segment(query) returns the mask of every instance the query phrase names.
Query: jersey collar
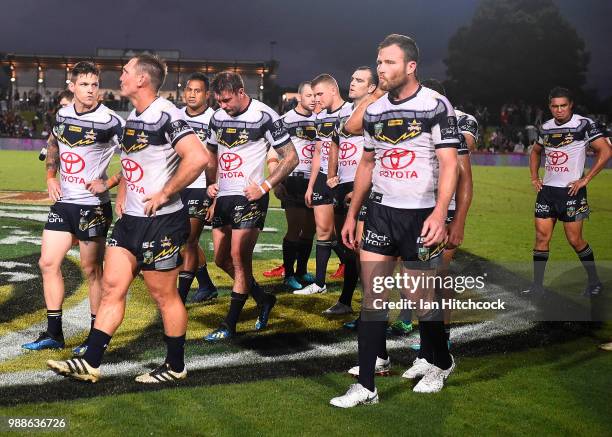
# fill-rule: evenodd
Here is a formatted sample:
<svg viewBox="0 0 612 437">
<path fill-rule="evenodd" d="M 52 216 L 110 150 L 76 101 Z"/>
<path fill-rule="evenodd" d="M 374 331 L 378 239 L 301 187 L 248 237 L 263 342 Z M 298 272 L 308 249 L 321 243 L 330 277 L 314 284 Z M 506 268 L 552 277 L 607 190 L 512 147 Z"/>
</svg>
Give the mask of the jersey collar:
<svg viewBox="0 0 612 437">
<path fill-rule="evenodd" d="M 97 102 L 99 103 L 93 108 L 91 110 L 80 113 L 76 110 L 76 105 L 74 105 L 74 109 L 75 113 L 77 116 L 81 116 L 95 112 L 101 106 L 101 102 Z"/>
<path fill-rule="evenodd" d="M 399 105 L 404 103 L 412 99 L 417 96 L 417 94 L 421 91 L 422 87 L 422 86 L 420 83 L 416 91 L 411 95 L 404 99 L 400 100 L 392 100 L 391 95 L 387 92 L 387 97 L 390 103 L 394 105 Z"/>
</svg>

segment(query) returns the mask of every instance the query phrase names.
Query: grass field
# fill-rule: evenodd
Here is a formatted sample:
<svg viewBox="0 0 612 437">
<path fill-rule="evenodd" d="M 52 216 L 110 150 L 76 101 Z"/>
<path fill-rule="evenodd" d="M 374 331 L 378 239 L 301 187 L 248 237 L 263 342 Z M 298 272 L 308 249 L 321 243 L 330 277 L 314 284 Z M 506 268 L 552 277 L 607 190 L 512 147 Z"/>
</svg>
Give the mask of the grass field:
<svg viewBox="0 0 612 437">
<path fill-rule="evenodd" d="M 160 318 L 140 279 L 131 287 L 125 322 L 114 337 L 102 368 L 107 377 L 92 387 L 44 375 L 44 360 L 70 356 L 69 350 L 19 353 L 2 343 L 13 334 L 45 320 L 44 303 L 36 265 L 44 208 L 0 204 L 0 351 L 7 353 L 0 357 L 0 417 L 32 416 L 67 417 L 70 434 L 115 434 L 163 435 L 175 432 L 203 435 L 344 435 L 351 434 L 384 435 L 426 434 L 437 435 L 489 434 L 606 435 L 611 428 L 612 355 L 595 349 L 600 342 L 612 338 L 612 329 L 608 323 L 597 329 L 577 323 L 540 325 L 510 335 L 478 339 L 457 343 L 453 350 L 459 365 L 444 391 L 432 396 L 417 396 L 399 376 L 415 357 L 406 346 L 411 339 L 392 342 L 393 376 L 376 380 L 381 399 L 380 405 L 343 411 L 327 406 L 328 399 L 344 392 L 353 380 L 343 372 L 356 361 L 354 335 L 341 329 L 342 319 L 326 319 L 319 313 L 337 299 L 341 283 L 332 283 L 331 293 L 303 298 L 289 294 L 275 281 L 265 280 L 260 272 L 280 262 L 280 246 L 285 225 L 282 211 L 270 210 L 266 226 L 275 229 L 261 234 L 255 256 L 256 277 L 280 298 L 267 330 L 258 334 L 252 329 L 257 310 L 250 300 L 238 328 L 241 333 L 231 344 L 206 346 L 200 338 L 216 326 L 227 307 L 231 281 L 214 266 L 209 270 L 224 296 L 211 305 L 188 305 L 189 323 L 187 338 L 188 365 L 194 363 L 188 380 L 172 387 L 145 389 L 132 382 L 133 366 L 147 366 L 163 358 Z M 466 231 L 463 259 L 484 258 L 514 275 L 510 287 L 523 285 L 530 276 L 533 239 L 533 193 L 526 168 L 500 167 L 475 167 L 474 172 L 475 196 Z M 612 210 L 609 191 L 612 181 L 612 171 L 604 171 L 589 186 L 589 201 L 593 212 L 584 232 L 594 250 L 609 291 L 612 287 Z M 579 295 L 584 284 L 584 272 L 559 228 L 552 243 L 546 285 L 576 302 L 584 301 Z M 43 170 L 36 153 L 0 151 L 0 191 L 44 189 Z M 86 294 L 76 259 L 70 257 L 63 266 L 68 290 L 63 314 L 71 313 L 76 323 L 66 345 L 76 346 L 87 332 L 83 304 Z M 456 319 L 457 331 L 472 326 L 468 316 Z M 207 231 L 201 241 L 210 258 L 209 235 Z M 328 272 L 335 270 L 338 261 L 331 260 Z M 358 292 L 352 307 L 359 308 Z"/>
</svg>

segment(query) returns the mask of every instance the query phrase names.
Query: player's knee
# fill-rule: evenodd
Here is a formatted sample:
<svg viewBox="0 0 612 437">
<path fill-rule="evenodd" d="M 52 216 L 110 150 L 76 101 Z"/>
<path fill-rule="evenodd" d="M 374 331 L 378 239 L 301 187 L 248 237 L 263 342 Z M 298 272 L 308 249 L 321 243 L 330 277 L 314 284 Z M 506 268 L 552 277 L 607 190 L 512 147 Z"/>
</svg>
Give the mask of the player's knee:
<svg viewBox="0 0 612 437">
<path fill-rule="evenodd" d="M 225 256 L 215 253 L 214 260 L 216 266 L 224 270 L 225 271 L 227 271 L 228 266 L 231 262 L 232 261 Z"/>
<path fill-rule="evenodd" d="M 536 233 L 536 244 L 539 245 L 547 245 L 550 241 L 551 237 L 551 233 L 538 231 Z"/>
<path fill-rule="evenodd" d="M 586 246 L 586 241 L 580 236 L 567 236 L 567 239 L 569 243 L 574 249 L 574 250 L 578 251 L 582 249 Z"/>
<path fill-rule="evenodd" d="M 100 278 L 102 275 L 102 266 L 95 262 L 81 262 L 81 268 L 85 277 L 90 280 Z"/>
<path fill-rule="evenodd" d="M 59 261 L 47 256 L 40 256 L 38 264 L 40 269 L 43 274 L 48 273 L 59 272 L 60 270 L 61 261 Z"/>
</svg>

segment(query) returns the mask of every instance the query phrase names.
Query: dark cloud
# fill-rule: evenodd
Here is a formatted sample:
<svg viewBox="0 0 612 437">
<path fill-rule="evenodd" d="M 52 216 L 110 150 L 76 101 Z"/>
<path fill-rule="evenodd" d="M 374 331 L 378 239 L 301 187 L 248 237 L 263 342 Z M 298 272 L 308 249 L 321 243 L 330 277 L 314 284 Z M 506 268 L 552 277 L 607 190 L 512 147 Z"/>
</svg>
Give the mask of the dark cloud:
<svg viewBox="0 0 612 437">
<path fill-rule="evenodd" d="M 222 2 L 137 0 L 133 1 L 107 0 L 103 2 L 50 0 L 43 2 L 32 0 L 4 0 L 0 14 L 0 52 L 93 55 L 97 47 L 124 48 L 180 49 L 183 57 L 215 59 L 268 59 L 270 55 L 270 41 L 278 41 L 273 53 L 280 62 L 279 81 L 280 85 L 293 85 L 324 71 L 336 75 L 341 82 L 347 82 L 354 66 L 374 63 L 377 43 L 388 33 L 397 32 L 413 36 L 419 44 L 422 55 L 420 70 L 422 76 L 443 78 L 445 71 L 442 61 L 445 56 L 449 37 L 461 26 L 468 24 L 477 6 L 477 0 L 450 0 L 446 1 L 404 0 L 377 1 L 359 0 L 347 1 L 313 0 L 308 2 L 235 0 Z M 612 12 L 610 2 L 590 0 L 584 1 L 556 0 L 562 12 L 584 38 L 592 55 L 592 61 L 589 84 L 608 94 L 612 93 L 609 79 L 612 75 L 612 65 L 608 43 L 610 39 L 609 18 Z"/>
</svg>

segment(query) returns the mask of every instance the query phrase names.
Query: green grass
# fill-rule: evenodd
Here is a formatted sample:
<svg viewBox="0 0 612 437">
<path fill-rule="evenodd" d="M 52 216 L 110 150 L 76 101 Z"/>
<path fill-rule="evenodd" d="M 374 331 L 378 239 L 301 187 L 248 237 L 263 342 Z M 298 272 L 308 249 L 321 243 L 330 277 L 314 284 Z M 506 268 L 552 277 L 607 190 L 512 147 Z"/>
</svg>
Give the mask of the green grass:
<svg viewBox="0 0 612 437">
<path fill-rule="evenodd" d="M 0 416 L 63 416 L 69 418 L 69 434 L 126 434 L 166 435 L 172 432 L 202 435 L 408 435 L 517 435 L 536 434 L 607 435 L 612 425 L 609 406 L 612 399 L 611 354 L 596 350 L 598 343 L 612 338 L 612 328 L 608 325 L 594 334 L 555 338 L 538 347 L 529 338 L 498 346 L 494 352 L 457 350 L 458 368 L 443 392 L 432 396 L 416 396 L 407 382 L 398 377 L 412 358 L 406 351 L 393 353 L 395 376 L 376 379 L 382 402 L 378 405 L 344 411 L 328 407 L 329 398 L 343 393 L 353 380 L 338 371 L 353 362 L 356 357 L 343 357 L 341 361 L 267 365 L 251 369 L 236 368 L 248 378 L 222 378 L 231 368 L 191 374 L 190 384 L 156 391 L 138 392 L 122 379 L 103 380 L 93 388 L 106 390 L 102 395 L 86 396 L 89 386 L 74 383 L 68 386 L 72 394 L 65 401 L 60 393 L 52 402 L 36 401 L 36 394 L 26 402 L 1 408 Z M 464 250 L 501 264 L 526 278 L 530 277 L 533 240 L 533 206 L 535 199 L 526 168 L 504 167 L 474 167 L 475 196 L 465 233 Z M 296 351 L 314 338 L 343 340 L 355 338 L 339 328 L 339 322 L 320 317 L 320 312 L 337 298 L 340 283 L 332 284 L 331 293 L 306 299 L 282 293 L 268 331 L 256 335 L 251 329 L 257 312 L 250 301 L 239 329 L 247 332 L 237 344 L 205 346 L 199 338 L 215 326 L 227 307 L 230 280 L 213 265 L 210 272 L 225 295 L 213 306 L 189 306 L 188 356 L 221 354 L 251 350 L 281 339 Z M 125 322 L 114 337 L 107 357 L 109 361 L 157 359 L 165 353 L 160 339 L 161 322 L 140 278 L 132 286 Z M 591 220 L 585 222 L 585 236 L 594 249 L 605 279 L 612 278 L 612 210 L 609 192 L 612 181 L 612 171 L 606 169 L 589 186 L 589 202 L 593 211 Z M 44 190 L 44 167 L 37 159 L 37 152 L 0 151 L 0 190 Z M 551 247 L 551 259 L 547 272 L 547 284 L 562 293 L 577 297 L 585 275 L 561 229 L 557 229 Z M 45 359 L 69 357 L 69 350 L 26 355 L 0 363 L 0 373 L 43 368 Z M 17 298 L 43 294 L 38 280 L 0 286 L 0 311 L 6 312 Z M 0 335 L 44 319 L 44 306 L 40 297 L 23 313 L 0 325 Z M 40 246 L 26 243 L 18 245 L 0 245 L 0 259 L 35 263 Z M 261 272 L 280 263 L 280 250 L 255 253 L 255 275 L 265 285 L 280 291 L 277 281 L 263 279 Z M 283 212 L 270 210 L 266 225 L 280 230 L 275 233 L 261 233 L 258 243 L 280 245 L 285 227 Z M 40 234 L 43 223 L 0 218 L 0 240 L 8 236 L 12 225 L 35 236 Z M 67 308 L 79 301 L 86 291 L 81 286 L 66 301 Z M 53 392 L 41 385 L 41 398 L 54 399 Z M 201 239 L 210 260 L 209 231 Z M 74 283 L 75 263 L 66 264 L 68 275 Z M 111 173 L 117 169 L 119 160 L 114 156 Z M 328 272 L 334 271 L 338 261 L 332 260 Z M 82 337 L 70 339 L 70 345 L 76 344 Z M 273 198 L 270 206 L 278 206 L 278 201 Z M 276 367 L 285 369 L 275 376 Z M 294 336 L 282 339 L 286 332 Z"/>
</svg>

